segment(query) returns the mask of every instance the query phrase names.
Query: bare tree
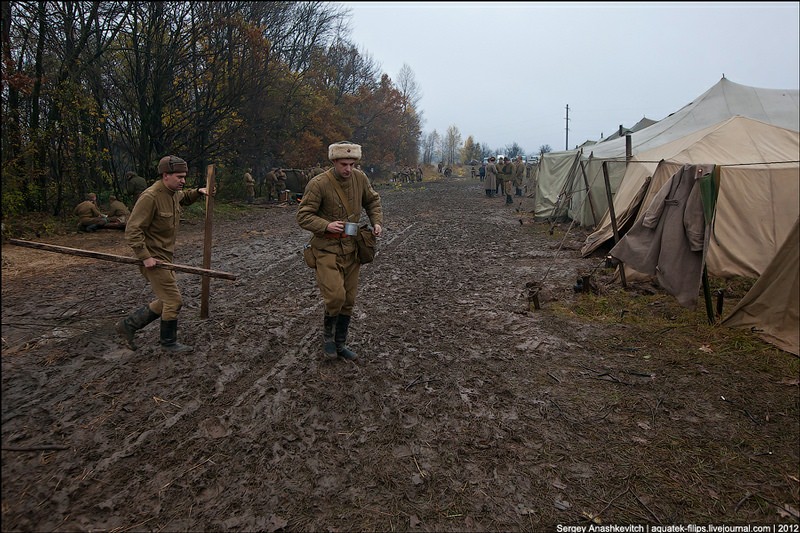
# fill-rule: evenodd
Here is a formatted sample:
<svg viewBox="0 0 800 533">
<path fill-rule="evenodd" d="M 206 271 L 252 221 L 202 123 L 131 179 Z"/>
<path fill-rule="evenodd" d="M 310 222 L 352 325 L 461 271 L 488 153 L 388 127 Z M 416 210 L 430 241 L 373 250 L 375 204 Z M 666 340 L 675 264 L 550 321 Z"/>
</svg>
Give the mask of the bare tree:
<svg viewBox="0 0 800 533">
<path fill-rule="evenodd" d="M 453 165 L 457 160 L 459 149 L 462 143 L 462 138 L 460 132 L 456 125 L 451 125 L 448 129 L 443 140 L 443 158 L 446 164 Z"/>
<path fill-rule="evenodd" d="M 440 136 L 436 130 L 434 130 L 424 137 L 422 143 L 422 162 L 425 164 L 432 164 L 436 161 L 440 160 L 440 154 L 438 151 L 441 143 Z"/>
</svg>

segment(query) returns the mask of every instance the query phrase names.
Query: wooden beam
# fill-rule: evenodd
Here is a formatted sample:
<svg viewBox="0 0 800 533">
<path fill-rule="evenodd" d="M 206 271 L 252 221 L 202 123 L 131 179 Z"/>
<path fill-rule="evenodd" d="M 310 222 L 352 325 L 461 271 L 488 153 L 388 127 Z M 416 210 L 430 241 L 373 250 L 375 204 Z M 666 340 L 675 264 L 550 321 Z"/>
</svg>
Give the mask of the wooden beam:
<svg viewBox="0 0 800 533">
<path fill-rule="evenodd" d="M 140 259 L 131 257 L 60 246 L 17 239 L 9 238 L 4 241 L 10 244 L 52 252 L 85 257 L 120 263 L 133 264 L 141 266 L 142 262 Z M 159 262 L 156 267 L 160 268 L 184 272 L 205 277 L 212 277 L 232 280 L 236 280 L 237 276 L 234 274 L 202 268 L 185 265 L 163 262 Z"/>
</svg>

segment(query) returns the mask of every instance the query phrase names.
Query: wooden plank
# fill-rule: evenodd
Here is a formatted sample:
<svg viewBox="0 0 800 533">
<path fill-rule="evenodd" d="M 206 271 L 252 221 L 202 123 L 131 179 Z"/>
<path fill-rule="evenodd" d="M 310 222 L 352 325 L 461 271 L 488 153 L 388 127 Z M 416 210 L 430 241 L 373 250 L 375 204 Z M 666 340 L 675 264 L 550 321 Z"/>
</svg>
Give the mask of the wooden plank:
<svg viewBox="0 0 800 533">
<path fill-rule="evenodd" d="M 4 241 L 10 244 L 52 252 L 103 260 L 120 263 L 133 264 L 141 266 L 142 262 L 140 259 L 131 257 L 60 246 L 17 239 L 9 238 Z M 189 273 L 206 277 L 212 277 L 232 280 L 236 280 L 237 276 L 234 274 L 202 268 L 185 265 L 163 262 L 159 262 L 156 267 L 161 268 Z"/>
</svg>

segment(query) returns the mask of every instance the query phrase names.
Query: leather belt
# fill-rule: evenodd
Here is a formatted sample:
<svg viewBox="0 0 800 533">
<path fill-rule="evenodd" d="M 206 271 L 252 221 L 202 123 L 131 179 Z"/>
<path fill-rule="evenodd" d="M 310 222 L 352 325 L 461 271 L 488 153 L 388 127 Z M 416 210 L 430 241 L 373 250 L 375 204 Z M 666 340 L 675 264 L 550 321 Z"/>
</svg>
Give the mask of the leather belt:
<svg viewBox="0 0 800 533">
<path fill-rule="evenodd" d="M 324 233 L 324 237 L 330 239 L 342 239 L 349 238 L 350 236 L 343 233 L 326 233 L 328 232 Z"/>
</svg>

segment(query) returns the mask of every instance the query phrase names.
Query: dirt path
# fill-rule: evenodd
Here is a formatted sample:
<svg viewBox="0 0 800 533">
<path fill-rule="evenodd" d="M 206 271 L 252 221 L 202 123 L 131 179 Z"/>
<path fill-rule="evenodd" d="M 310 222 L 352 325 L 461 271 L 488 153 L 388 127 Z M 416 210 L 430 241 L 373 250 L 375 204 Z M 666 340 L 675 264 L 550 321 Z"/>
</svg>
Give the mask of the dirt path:
<svg viewBox="0 0 800 533">
<path fill-rule="evenodd" d="M 255 207 L 245 219 L 215 222 L 212 268 L 238 274 L 237 281 L 211 280 L 210 319 L 199 320 L 200 278 L 179 273 L 184 302 L 178 338 L 195 346 L 194 354 L 168 357 L 157 348 L 157 322 L 139 333 L 140 350 L 125 350 L 109 332 L 115 320 L 151 298 L 150 289 L 134 267 L 4 245 L 2 288 L 2 519 L 4 531 L 538 531 L 566 524 L 609 523 L 792 523 L 791 513 L 798 505 L 798 390 L 766 367 L 731 369 L 730 362 L 714 357 L 659 355 L 660 339 L 644 337 L 635 348 L 613 340 L 631 331 L 624 325 L 587 324 L 548 313 L 547 301 L 573 299 L 575 278 L 597 266 L 597 259 L 579 259 L 580 235 L 563 245 L 544 230 L 519 222 L 526 205 L 504 206 L 500 199 L 486 199 L 478 182 L 456 179 L 381 189 L 387 221 L 376 262 L 364 267 L 349 343 L 362 357 L 355 363 L 320 359 L 322 308 L 311 271 L 303 263 L 299 252 L 308 235 L 294 223 L 295 207 Z M 55 244 L 130 255 L 121 233 L 108 232 L 46 240 Z M 202 265 L 202 224 L 182 225 L 175 262 Z M 531 311 L 526 283 L 544 280 L 543 310 Z"/>
</svg>

